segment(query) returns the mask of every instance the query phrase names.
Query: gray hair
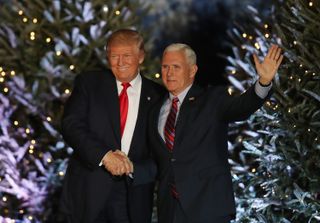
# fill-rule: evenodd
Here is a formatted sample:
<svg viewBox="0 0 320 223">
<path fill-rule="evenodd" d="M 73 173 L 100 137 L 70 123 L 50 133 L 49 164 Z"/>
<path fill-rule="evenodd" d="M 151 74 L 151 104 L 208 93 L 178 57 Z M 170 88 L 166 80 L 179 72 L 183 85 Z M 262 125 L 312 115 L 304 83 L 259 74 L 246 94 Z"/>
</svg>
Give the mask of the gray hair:
<svg viewBox="0 0 320 223">
<path fill-rule="evenodd" d="M 181 43 L 173 43 L 166 47 L 163 53 L 163 54 L 167 52 L 178 51 L 183 51 L 184 54 L 187 60 L 190 65 L 195 65 L 197 61 L 196 53 L 194 51 L 189 45 Z"/>
</svg>

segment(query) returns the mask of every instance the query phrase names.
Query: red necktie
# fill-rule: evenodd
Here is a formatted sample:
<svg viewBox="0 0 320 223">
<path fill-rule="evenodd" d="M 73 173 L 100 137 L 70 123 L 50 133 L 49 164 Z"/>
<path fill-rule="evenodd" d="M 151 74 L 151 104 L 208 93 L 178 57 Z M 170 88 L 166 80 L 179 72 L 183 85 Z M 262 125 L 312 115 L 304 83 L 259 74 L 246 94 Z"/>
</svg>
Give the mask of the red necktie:
<svg viewBox="0 0 320 223">
<path fill-rule="evenodd" d="M 128 111 L 128 106 L 129 102 L 128 101 L 127 88 L 131 86 L 130 83 L 122 83 L 123 88 L 119 96 L 120 112 L 120 125 L 121 137 L 122 137 L 126 122 Z"/>
<path fill-rule="evenodd" d="M 172 152 L 174 143 L 175 133 L 175 125 L 176 117 L 178 109 L 178 103 L 179 99 L 176 97 L 172 99 L 172 103 L 170 111 L 168 116 L 166 122 L 164 130 L 164 136 L 167 147 L 168 148 L 170 152 Z"/>
</svg>

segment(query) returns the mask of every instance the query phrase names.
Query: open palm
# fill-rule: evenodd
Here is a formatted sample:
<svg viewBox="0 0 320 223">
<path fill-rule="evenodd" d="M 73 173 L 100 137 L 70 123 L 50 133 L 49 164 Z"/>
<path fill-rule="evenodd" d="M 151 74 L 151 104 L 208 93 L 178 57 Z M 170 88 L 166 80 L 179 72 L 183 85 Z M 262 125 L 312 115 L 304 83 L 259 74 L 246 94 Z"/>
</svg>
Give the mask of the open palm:
<svg viewBox="0 0 320 223">
<path fill-rule="evenodd" d="M 260 63 L 258 56 L 255 54 L 253 55 L 256 68 L 257 72 L 260 77 L 259 81 L 263 84 L 269 84 L 272 80 L 277 72 L 278 69 L 283 59 L 283 55 L 281 53 L 281 48 L 278 46 L 273 44 L 270 48 L 267 54 L 262 63 Z"/>
</svg>

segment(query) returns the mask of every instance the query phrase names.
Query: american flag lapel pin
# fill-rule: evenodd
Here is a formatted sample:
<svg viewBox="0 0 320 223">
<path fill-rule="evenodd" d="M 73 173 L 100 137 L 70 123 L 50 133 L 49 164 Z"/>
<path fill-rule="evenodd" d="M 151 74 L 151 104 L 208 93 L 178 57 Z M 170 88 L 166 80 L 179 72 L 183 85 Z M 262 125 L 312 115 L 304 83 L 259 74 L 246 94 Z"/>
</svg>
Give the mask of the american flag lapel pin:
<svg viewBox="0 0 320 223">
<path fill-rule="evenodd" d="M 194 101 L 195 99 L 195 97 L 191 97 L 190 96 L 189 101 Z"/>
</svg>

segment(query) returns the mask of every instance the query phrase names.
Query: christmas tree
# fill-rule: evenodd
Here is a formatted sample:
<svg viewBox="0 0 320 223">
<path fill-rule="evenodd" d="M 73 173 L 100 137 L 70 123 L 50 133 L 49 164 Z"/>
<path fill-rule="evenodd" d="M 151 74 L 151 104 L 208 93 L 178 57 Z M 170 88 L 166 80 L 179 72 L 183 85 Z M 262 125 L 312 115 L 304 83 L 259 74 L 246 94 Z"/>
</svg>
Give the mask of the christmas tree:
<svg viewBox="0 0 320 223">
<path fill-rule="evenodd" d="M 29 1 L 13 0 L 4 2 L 0 7 L 0 118 L 0 222 L 56 222 L 54 215 L 58 205 L 60 188 L 66 168 L 68 155 L 72 153 L 72 149 L 65 145 L 59 132 L 60 120 L 64 102 L 70 94 L 75 75 L 85 70 L 101 69 L 107 66 L 105 51 L 106 39 L 112 31 L 121 28 L 132 28 L 139 29 L 141 23 L 140 19 L 148 9 L 138 1 L 109 1 L 97 0 L 85 1 L 63 0 L 41 0 Z M 155 67 L 148 57 L 142 68 L 143 73 L 153 77 Z M 146 48 L 150 51 L 151 44 L 147 41 Z"/>
<path fill-rule="evenodd" d="M 282 47 L 285 57 L 277 76 L 273 83 L 274 94 L 271 99 L 248 120 L 244 122 L 239 122 L 231 126 L 230 139 L 231 160 L 237 206 L 237 222 L 281 222 L 285 223 L 294 222 L 320 222 L 320 182 L 319 167 L 320 145 L 319 141 L 320 123 L 320 18 L 320 6 L 319 1 L 293 0 L 273 1 L 272 7 L 262 14 L 252 7 L 248 7 L 248 13 L 252 17 L 243 25 L 238 24 L 230 33 L 233 40 L 233 56 L 228 57 L 229 64 L 227 68 L 228 78 L 233 85 L 228 89 L 232 95 L 244 91 L 246 87 L 256 81 L 256 74 L 252 58 L 253 52 L 263 58 L 272 43 L 278 44 Z"/>
</svg>

